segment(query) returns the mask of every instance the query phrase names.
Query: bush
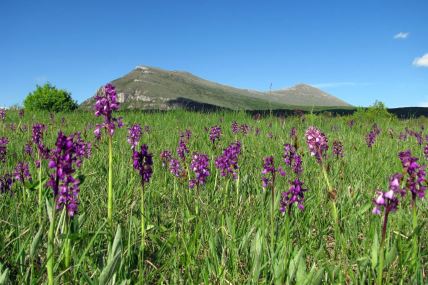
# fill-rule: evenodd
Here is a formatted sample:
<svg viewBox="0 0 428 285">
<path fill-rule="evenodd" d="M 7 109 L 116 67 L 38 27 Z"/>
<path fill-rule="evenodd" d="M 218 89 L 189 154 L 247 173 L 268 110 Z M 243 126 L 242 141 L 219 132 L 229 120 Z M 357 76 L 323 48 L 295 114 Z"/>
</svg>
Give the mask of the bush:
<svg viewBox="0 0 428 285">
<path fill-rule="evenodd" d="M 70 111 L 75 110 L 78 106 L 76 101 L 72 99 L 71 94 L 65 90 L 59 89 L 49 83 L 47 83 L 42 86 L 37 85 L 36 90 L 28 94 L 24 101 L 24 109 L 31 111 L 44 111 L 55 112 Z"/>
<path fill-rule="evenodd" d="M 354 117 L 360 119 L 367 118 L 365 119 L 373 120 L 383 118 L 390 119 L 394 118 L 394 115 L 388 112 L 386 106 L 383 102 L 376 100 L 373 105 L 369 106 L 368 108 L 358 107 L 355 113 L 354 112 Z"/>
</svg>

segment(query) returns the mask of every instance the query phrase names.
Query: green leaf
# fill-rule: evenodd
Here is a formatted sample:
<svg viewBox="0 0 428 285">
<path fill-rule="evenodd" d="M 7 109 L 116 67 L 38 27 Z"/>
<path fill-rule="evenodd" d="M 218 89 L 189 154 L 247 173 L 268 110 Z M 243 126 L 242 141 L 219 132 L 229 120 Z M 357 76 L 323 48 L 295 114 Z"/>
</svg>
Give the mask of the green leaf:
<svg viewBox="0 0 428 285">
<path fill-rule="evenodd" d="M 41 226 L 38 231 L 33 239 L 33 240 L 31 244 L 30 252 L 30 256 L 32 259 L 35 255 L 36 251 L 38 247 L 42 236 L 43 230 L 43 229 Z"/>
<path fill-rule="evenodd" d="M 385 259 L 385 267 L 387 267 L 394 261 L 398 254 L 397 253 L 397 247 L 395 243 L 387 253 Z"/>
<path fill-rule="evenodd" d="M 378 262 L 379 250 L 379 244 L 377 232 L 375 232 L 373 240 L 372 248 L 371 253 L 371 264 L 373 271 L 376 267 Z"/>
<path fill-rule="evenodd" d="M 0 262 L 0 285 L 4 285 L 8 284 L 9 279 L 8 278 L 9 272 L 8 268 L 4 269 L 3 270 L 3 266 Z"/>
<path fill-rule="evenodd" d="M 114 276 L 120 260 L 122 251 L 121 244 L 121 235 L 122 235 L 120 226 L 118 226 L 115 237 L 113 243 L 111 251 L 109 254 L 107 264 L 102 271 L 99 278 L 99 285 L 103 285 L 108 284 L 108 283 Z"/>
<path fill-rule="evenodd" d="M 295 253 L 294 257 L 291 261 L 289 266 L 288 275 L 288 279 L 289 283 L 292 283 L 294 280 L 300 264 L 301 264 L 301 260 L 303 253 L 303 247 L 299 249 L 300 250 L 296 253 Z M 299 278 L 302 278 L 302 276 L 299 276 Z M 302 272 L 298 273 L 301 274 L 302 274 Z"/>
<path fill-rule="evenodd" d="M 46 198 L 46 204 L 47 212 L 50 224 L 52 221 L 52 205 L 48 198 Z"/>
</svg>

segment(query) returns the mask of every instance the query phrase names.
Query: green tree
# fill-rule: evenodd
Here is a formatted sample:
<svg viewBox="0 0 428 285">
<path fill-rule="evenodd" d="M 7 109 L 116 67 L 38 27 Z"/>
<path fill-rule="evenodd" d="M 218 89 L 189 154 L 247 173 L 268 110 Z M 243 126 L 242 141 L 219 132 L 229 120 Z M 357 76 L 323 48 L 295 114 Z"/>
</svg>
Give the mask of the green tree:
<svg viewBox="0 0 428 285">
<path fill-rule="evenodd" d="M 78 106 L 76 101 L 71 98 L 71 93 L 65 90 L 59 89 L 49 83 L 47 83 L 42 86 L 37 85 L 36 90 L 28 94 L 24 101 L 24 109 L 31 111 L 45 111 L 54 112 L 71 111 L 77 108 Z"/>
</svg>

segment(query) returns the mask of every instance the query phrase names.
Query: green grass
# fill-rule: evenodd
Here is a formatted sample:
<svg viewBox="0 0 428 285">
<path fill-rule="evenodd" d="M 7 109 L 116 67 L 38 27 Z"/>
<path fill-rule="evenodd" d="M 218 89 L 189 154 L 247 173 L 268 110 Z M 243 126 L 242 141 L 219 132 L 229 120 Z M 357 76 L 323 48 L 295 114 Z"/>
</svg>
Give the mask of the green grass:
<svg viewBox="0 0 428 285">
<path fill-rule="evenodd" d="M 389 175 L 401 171 L 398 152 L 409 148 L 424 163 L 423 149 L 412 137 L 404 142 L 398 140 L 398 135 L 406 127 L 419 131 L 420 124 L 427 126 L 427 119 L 396 120 L 379 118 L 376 122 L 382 130 L 373 148 L 369 149 L 365 142 L 365 137 L 374 122 L 369 120 L 358 120 L 352 129 L 347 124 L 351 117 L 330 117 L 307 115 L 305 121 L 295 117 L 278 118 L 270 117 L 255 121 L 243 112 L 226 112 L 206 114 L 176 110 L 164 113 L 129 112 L 121 114 L 126 124 L 137 123 L 150 126 L 151 132 L 143 135 L 141 142 L 147 144 L 154 157 L 154 175 L 145 190 L 145 241 L 144 264 L 139 263 L 141 242 L 140 199 L 141 189 L 137 172 L 132 168 L 131 151 L 126 141 L 127 128 L 118 130 L 113 138 L 113 153 L 114 231 L 107 222 L 108 145 L 106 137 L 97 144 L 92 133 L 94 124 L 101 121 L 91 113 L 82 112 L 57 114 L 53 122 L 46 113 L 26 114 L 21 123 L 15 112 L 9 112 L 5 123 L 0 123 L 0 136 L 9 137 L 7 162 L 0 165 L 0 175 L 11 172 L 18 161 L 29 161 L 33 178 L 36 183 L 38 175 L 32 159 L 22 153 L 23 145 L 31 139 L 31 130 L 12 132 L 8 127 L 10 123 L 30 126 L 37 121 L 48 125 L 46 144 L 52 147 L 58 131 L 62 130 L 67 134 L 81 130 L 83 138 L 93 142 L 92 157 L 85 161 L 78 174 L 85 176 L 81 186 L 79 212 L 72 222 L 69 238 L 71 242 L 71 266 L 64 265 L 66 237 L 62 234 L 64 218 L 61 212 L 56 213 L 56 227 L 54 276 L 57 284 L 134 284 L 140 282 L 151 284 L 252 284 L 256 283 L 297 284 L 372 284 L 376 280 L 382 217 L 371 215 L 372 201 L 377 188 L 387 189 Z M 3 272 L 13 284 L 37 284 L 46 282 L 48 210 L 44 209 L 43 228 L 38 225 L 38 191 L 25 189 L 21 184 L 15 184 L 12 194 L 0 194 L 0 285 Z M 418 200 L 418 227 L 414 232 L 409 197 L 405 197 L 396 213 L 391 214 L 387 232 L 384 283 L 422 284 L 427 282 L 428 254 L 427 218 L 428 208 L 425 200 Z M 288 134 L 293 126 L 298 129 L 299 151 L 303 156 L 304 171 L 302 175 L 307 191 L 304 211 L 294 210 L 291 216 L 282 216 L 278 209 L 280 193 L 288 189 L 291 176 L 279 177 L 275 186 L 276 194 L 274 245 L 271 244 L 270 192 L 264 192 L 261 186 L 262 158 L 274 154 L 276 164 L 285 165 L 282 161 L 283 144 L 291 142 Z M 198 194 L 163 169 L 159 157 L 161 151 L 167 149 L 175 153 L 180 131 L 192 129 L 189 150 L 207 153 L 211 159 L 211 175 Z M 304 139 L 304 132 L 309 125 L 318 126 L 327 136 L 331 145 L 335 139 L 343 141 L 345 155 L 343 159 L 334 159 L 329 149 L 328 176 L 336 192 L 340 234 L 336 235 L 323 174 L 315 159 L 309 155 Z M 242 142 L 238 193 L 235 183 L 227 181 L 216 172 L 213 159 L 221 154 L 222 150 L 237 139 Z M 219 124 L 223 130 L 223 135 L 217 147 L 213 147 L 204 128 Z M 247 135 L 231 133 L 230 125 L 233 120 L 252 126 L 253 131 Z M 412 259 L 412 235 L 419 236 L 419 248 L 417 261 Z M 44 199 L 51 196 L 50 189 L 44 189 Z M 45 161 L 42 174 L 46 177 L 48 169 Z M 261 128 L 259 137 L 254 134 L 254 128 Z M 393 139 L 388 132 L 390 128 L 393 132 Z M 66 122 L 60 123 L 63 115 Z"/>
</svg>

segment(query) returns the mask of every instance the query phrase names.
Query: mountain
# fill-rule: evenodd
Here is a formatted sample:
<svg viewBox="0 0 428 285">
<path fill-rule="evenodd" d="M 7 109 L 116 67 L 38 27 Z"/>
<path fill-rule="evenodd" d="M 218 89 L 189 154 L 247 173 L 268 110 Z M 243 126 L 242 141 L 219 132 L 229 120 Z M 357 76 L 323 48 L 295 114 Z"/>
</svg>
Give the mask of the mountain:
<svg viewBox="0 0 428 285">
<path fill-rule="evenodd" d="M 145 66 L 137 66 L 134 70 L 122 77 L 111 81 L 118 91 L 118 101 L 122 104 L 122 108 L 135 109 L 158 109 L 165 110 L 190 105 L 213 106 L 237 110 L 239 109 L 252 110 L 275 109 L 285 109 L 305 107 L 350 107 L 351 105 L 314 87 L 304 84 L 299 84 L 288 89 L 265 92 L 236 88 L 220 84 L 197 77 L 188 72 L 163 70 L 158 68 Z M 82 103 L 82 108 L 88 108 L 94 103 L 94 96 Z"/>
</svg>

